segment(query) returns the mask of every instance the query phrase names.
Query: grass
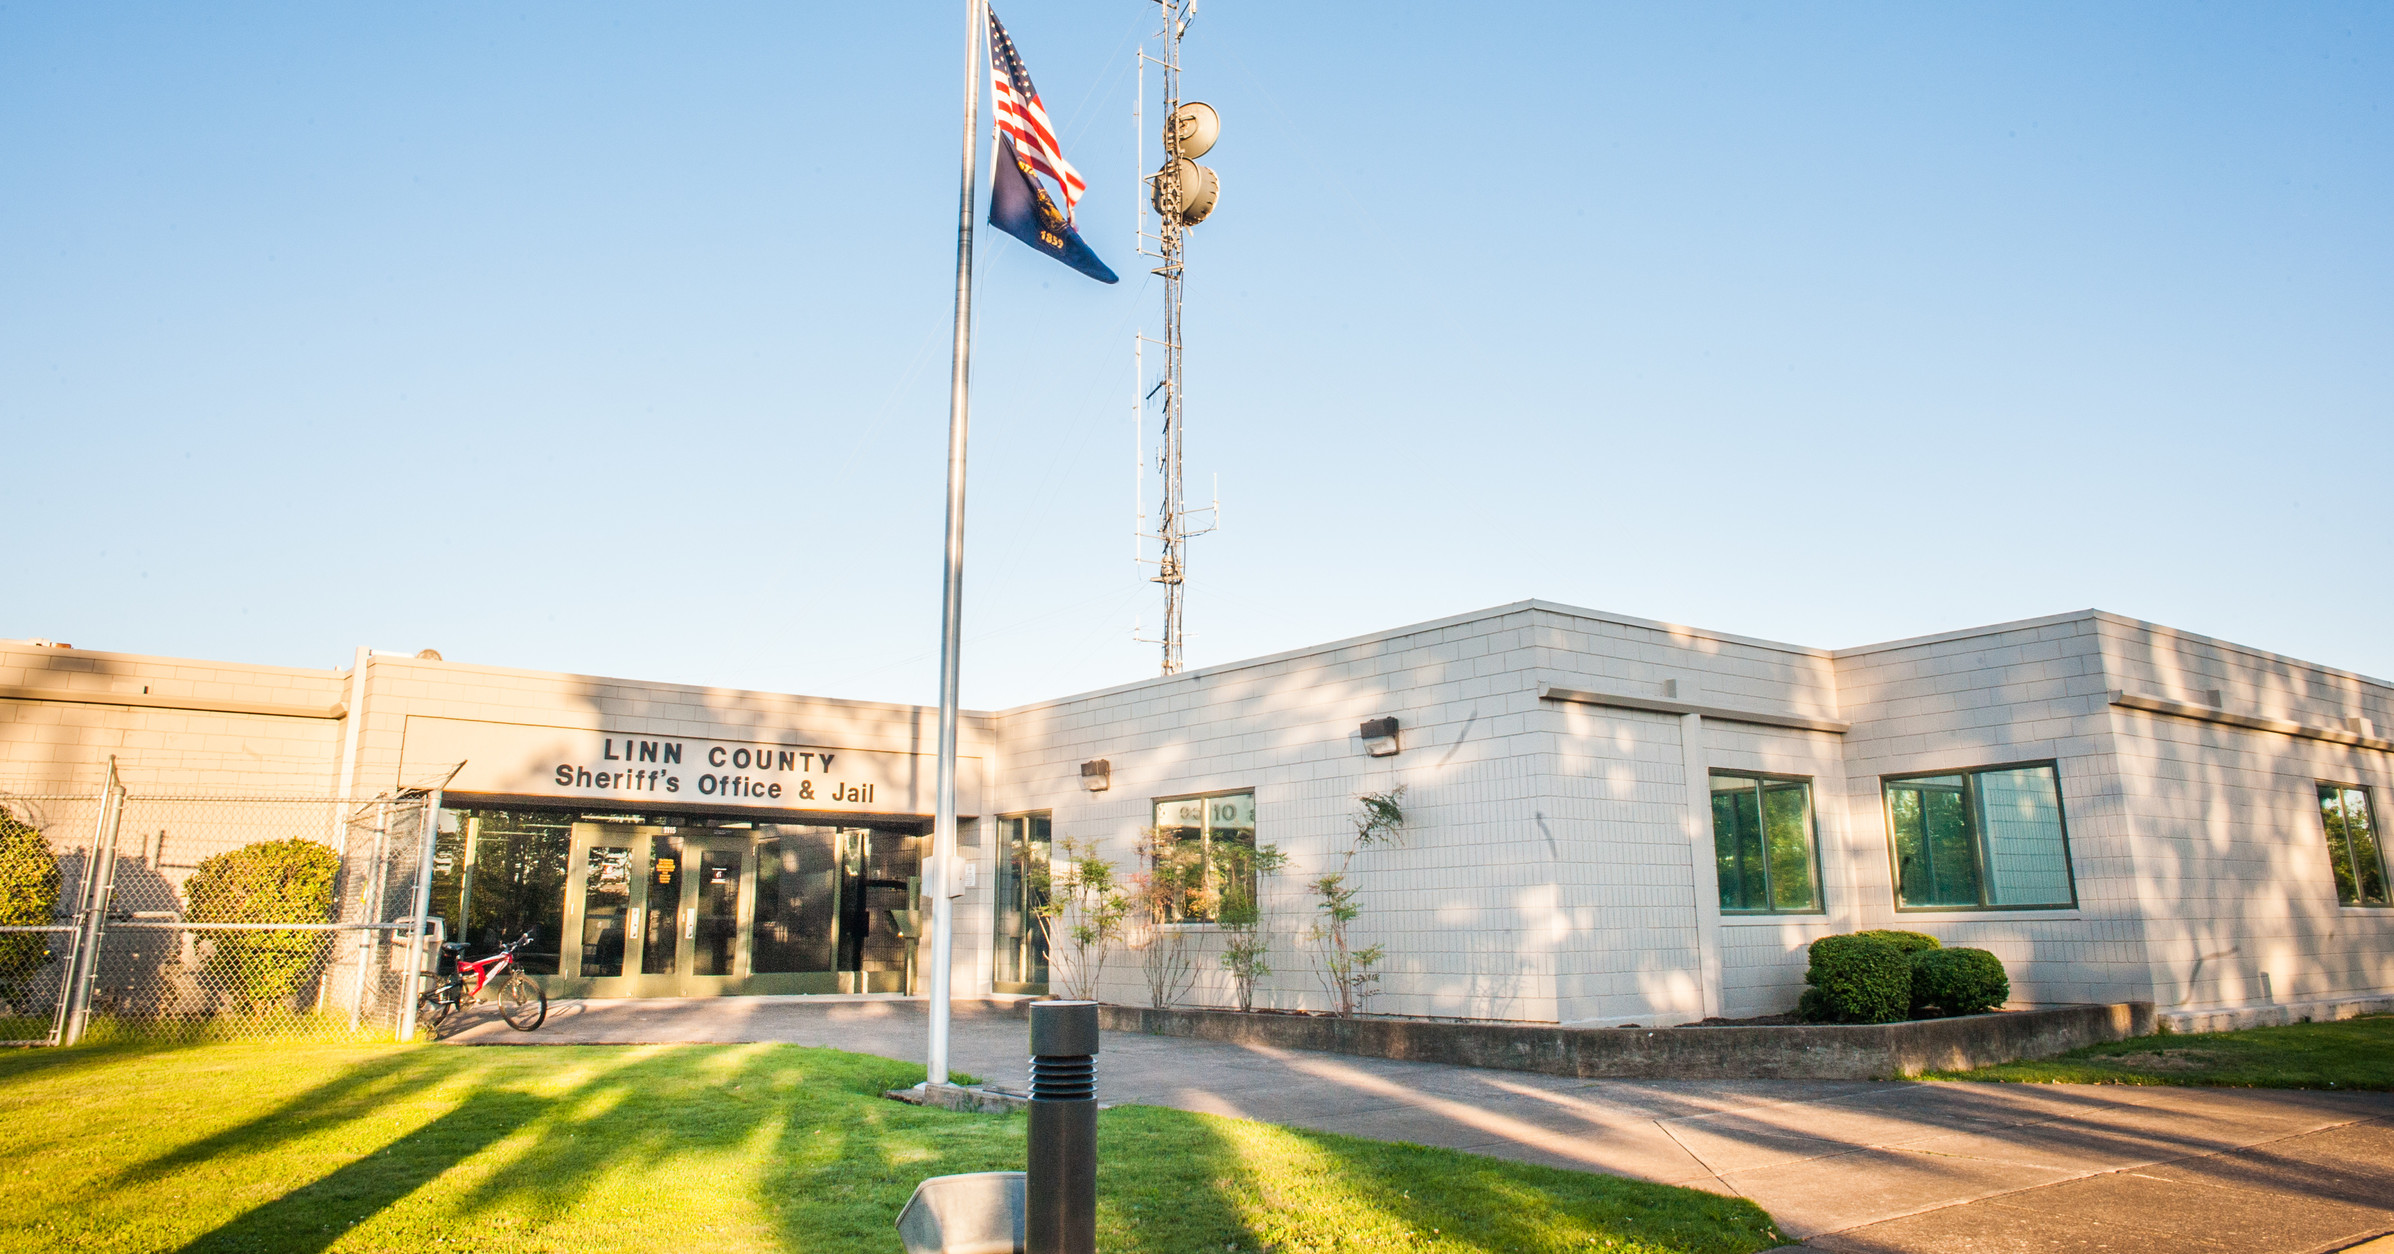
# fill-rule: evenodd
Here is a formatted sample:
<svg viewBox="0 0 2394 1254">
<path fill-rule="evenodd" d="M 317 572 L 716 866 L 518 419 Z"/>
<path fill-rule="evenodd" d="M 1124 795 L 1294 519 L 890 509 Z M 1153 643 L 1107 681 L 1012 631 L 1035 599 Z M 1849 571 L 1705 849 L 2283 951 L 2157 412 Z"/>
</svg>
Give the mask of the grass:
<svg viewBox="0 0 2394 1254">
<path fill-rule="evenodd" d="M 473 1251 L 491 1254 L 623 1251 L 898 1251 L 893 1217 L 919 1179 L 936 1174 L 1021 1167 L 1024 1120 L 911 1107 L 876 1095 L 920 1080 L 920 1066 L 827 1050 L 772 1045 L 488 1048 L 281 1042 L 167 1048 L 125 1045 L 0 1053 L 0 1254 L 40 1251 Z M 1153 1251 L 1694 1251 L 1745 1254 L 1783 1242 L 1764 1213 L 1745 1201 L 1658 1185 L 1151 1107 L 1121 1107 L 1100 1116 L 1100 1246 L 1113 1254 Z"/>
<path fill-rule="evenodd" d="M 2082 1048 L 2048 1060 L 2009 1063 L 1963 1072 L 1929 1073 L 1921 1078 L 1946 1080 L 2234 1086 L 2299 1089 L 2394 1090 L 2394 1016 L 2378 1015 L 2333 1022 L 2296 1024 L 2219 1033 L 2149 1036 Z"/>
</svg>

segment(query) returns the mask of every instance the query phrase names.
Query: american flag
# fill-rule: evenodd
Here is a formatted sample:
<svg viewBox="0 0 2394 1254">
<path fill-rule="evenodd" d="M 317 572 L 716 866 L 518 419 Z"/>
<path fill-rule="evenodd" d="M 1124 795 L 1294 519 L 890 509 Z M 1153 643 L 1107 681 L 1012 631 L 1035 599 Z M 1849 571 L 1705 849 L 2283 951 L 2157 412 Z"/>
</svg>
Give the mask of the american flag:
<svg viewBox="0 0 2394 1254">
<path fill-rule="evenodd" d="M 1014 141 L 1018 153 L 1037 172 L 1055 181 L 1062 190 L 1068 221 L 1087 184 L 1065 158 L 1038 94 L 1016 48 L 992 9 L 989 16 L 994 98 L 997 128 Z"/>
</svg>

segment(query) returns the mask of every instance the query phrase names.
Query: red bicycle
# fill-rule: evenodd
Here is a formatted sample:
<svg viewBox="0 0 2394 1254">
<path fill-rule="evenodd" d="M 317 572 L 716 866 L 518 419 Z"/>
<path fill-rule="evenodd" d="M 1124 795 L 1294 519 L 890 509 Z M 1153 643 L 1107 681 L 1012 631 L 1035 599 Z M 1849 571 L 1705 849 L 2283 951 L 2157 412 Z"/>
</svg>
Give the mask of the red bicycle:
<svg viewBox="0 0 2394 1254">
<path fill-rule="evenodd" d="M 528 1032 L 537 1029 L 545 1021 L 546 998 L 538 982 L 515 964 L 515 952 L 533 939 L 530 931 L 486 958 L 467 962 L 461 957 L 466 944 L 456 941 L 442 945 L 442 980 L 420 996 L 417 1021 L 437 1032 L 438 1027 L 464 1004 L 480 1000 L 485 990 L 495 986 L 502 1016 L 512 1029 Z"/>
</svg>

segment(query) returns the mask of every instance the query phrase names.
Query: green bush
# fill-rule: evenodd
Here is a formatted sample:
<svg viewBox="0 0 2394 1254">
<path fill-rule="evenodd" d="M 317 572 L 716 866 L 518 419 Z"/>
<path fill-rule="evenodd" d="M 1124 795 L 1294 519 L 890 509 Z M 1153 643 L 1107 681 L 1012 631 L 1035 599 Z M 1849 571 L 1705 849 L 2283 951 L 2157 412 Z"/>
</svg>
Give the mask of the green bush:
<svg viewBox="0 0 2394 1254">
<path fill-rule="evenodd" d="M 339 856 L 325 844 L 304 839 L 259 842 L 204 859 L 184 886 L 188 921 L 210 923 L 329 923 L 339 868 Z M 330 943 L 328 933 L 260 931 L 215 933 L 205 971 L 236 997 L 253 1005 L 291 997 Z"/>
<path fill-rule="evenodd" d="M 0 926 L 42 926 L 54 923 L 61 886 L 61 873 L 56 858 L 39 831 L 0 807 Z M 50 957 L 50 935 L 38 933 L 0 933 L 0 1000 L 17 1001 L 25 981 Z"/>
<path fill-rule="evenodd" d="M 1893 943 L 1907 956 L 1926 950 L 1933 950 L 1941 947 L 1941 942 L 1933 936 L 1916 932 L 1881 929 L 1857 932 L 1851 935 L 1883 940 Z"/>
<path fill-rule="evenodd" d="M 1994 954 L 1979 948 L 1956 947 L 1920 951 L 1911 955 L 1911 1008 L 1915 1016 L 1978 1014 L 1999 1006 L 2009 998 L 2010 988 L 2004 966 Z"/>
<path fill-rule="evenodd" d="M 1805 978 L 1808 987 L 1799 1002 L 1798 1017 L 1810 1022 L 1881 1023 L 1904 1020 L 1910 1007 L 1911 968 L 1904 951 L 1894 941 L 1859 934 L 1826 936 L 1809 946 L 1810 963 Z"/>
</svg>

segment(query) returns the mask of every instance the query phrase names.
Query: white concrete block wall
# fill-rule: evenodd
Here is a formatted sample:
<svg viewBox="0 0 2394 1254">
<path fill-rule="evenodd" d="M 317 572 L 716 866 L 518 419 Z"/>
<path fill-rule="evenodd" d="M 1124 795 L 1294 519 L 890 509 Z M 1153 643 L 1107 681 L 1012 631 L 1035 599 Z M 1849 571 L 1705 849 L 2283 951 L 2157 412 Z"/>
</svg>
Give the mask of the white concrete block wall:
<svg viewBox="0 0 2394 1254">
<path fill-rule="evenodd" d="M 1688 1022 L 1705 1016 L 1696 895 L 1717 892 L 1715 884 L 1698 882 L 1684 825 L 1687 806 L 1677 717 L 1663 714 L 1571 705 L 1546 712 L 1559 725 L 1558 746 L 1545 789 L 1547 823 L 1555 844 L 1552 870 L 1569 911 L 1571 945 L 1561 987 L 1564 1021 L 1597 1024 Z"/>
<path fill-rule="evenodd" d="M 1125 875 L 1134 870 L 1134 845 L 1157 797 L 1253 788 L 1257 797 L 1258 839 L 1289 854 L 1290 866 L 1264 887 L 1265 906 L 1276 922 L 1275 975 L 1257 986 L 1258 1005 L 1318 1010 L 1329 1003 L 1314 954 L 1301 940 L 1314 915 L 1305 884 L 1335 866 L 1349 846 L 1358 795 L 1403 786 L 1409 823 L 1401 845 L 1359 853 L 1349 872 L 1365 894 L 1352 942 L 1387 947 L 1381 991 L 1370 1005 L 1381 1012 L 1553 1021 L 1555 965 L 1569 932 L 1548 872 L 1548 845 L 1537 833 L 1534 762 L 1545 742 L 1528 662 L 1532 610 L 1509 609 L 1007 711 L 995 720 L 1009 763 L 1000 811 L 1052 810 L 1058 838 L 1095 839 Z M 1232 990 L 1214 964 L 1223 937 L 1201 927 L 1193 931 L 1209 968 L 1191 1001 L 1230 1005 Z M 1357 729 L 1364 720 L 1399 718 L 1403 753 L 1383 760 L 1366 756 Z M 1103 996 L 1136 1004 L 1148 1000 L 1133 952 L 1109 965 Z M 1094 757 L 1112 762 L 1112 788 L 1095 796 L 1080 790 L 1079 764 Z"/>
<path fill-rule="evenodd" d="M 2312 789 L 2319 779 L 2369 786 L 2382 823 L 2394 819 L 2394 764 L 2381 752 L 2112 707 L 2113 688 L 2328 726 L 2357 717 L 2394 732 L 2394 686 L 2093 611 L 1829 653 L 1526 601 L 1489 611 L 963 720 L 965 752 L 985 761 L 988 815 L 1049 810 L 1058 836 L 1095 840 L 1125 873 L 1155 797 L 1254 789 L 1261 839 L 1290 853 L 1291 866 L 1266 888 L 1278 941 L 1259 1005 L 1318 1009 L 1329 1003 L 1302 935 L 1314 916 L 1304 885 L 1344 854 L 1357 795 L 1403 785 L 1411 821 L 1403 844 L 1355 858 L 1365 909 L 1354 940 L 1387 947 L 1377 1011 L 1542 1022 L 1661 1024 L 1787 1010 L 1800 990 L 1806 944 L 1827 932 L 1898 926 L 1993 950 L 2008 963 L 2019 1002 L 2151 999 L 2165 1007 L 2270 1004 L 2394 992 L 2394 912 L 2337 906 Z M 368 666 L 357 787 L 421 784 L 445 765 L 407 759 L 406 719 L 418 715 L 724 738 L 774 730 L 871 750 L 931 751 L 933 710 L 382 657 Z M 137 789 L 328 794 L 337 788 L 345 720 L 0 698 L 0 788 L 88 789 L 113 751 Z M 1897 911 L 1881 790 L 1885 776 L 2032 762 L 2057 763 L 2078 903 L 2072 910 Z M 1707 772 L 1719 768 L 1812 778 L 1826 909 L 1821 915 L 1720 916 L 1711 865 Z M 46 649 L 0 642 L 0 686 L 325 708 L 349 700 L 348 674 Z M 1846 735 L 1539 700 L 1539 683 L 1660 698 L 1670 680 L 1684 702 L 1848 720 Z M 956 989 L 988 990 L 998 845 L 986 821 L 961 833 L 979 883 L 959 902 Z M 1230 1004 L 1215 930 L 1188 929 L 1203 968 L 1192 1002 Z M 1364 754 L 1358 724 L 1398 717 L 1404 752 L 1383 760 Z M 1144 1003 L 1138 953 L 1116 955 L 1101 994 Z M 1100 756 L 1114 763 L 1111 791 L 1086 793 L 1079 764 Z"/>
<path fill-rule="evenodd" d="M 70 700 L 0 698 L 0 789 L 22 793 L 96 791 L 112 754 L 128 787 L 153 794 L 238 791 L 327 796 L 334 787 L 327 754 L 336 754 L 342 723 L 328 718 L 73 702 L 73 693 L 111 694 L 127 701 L 150 697 L 198 701 L 213 700 L 325 710 L 345 699 L 342 672 L 194 661 L 0 642 L 0 688 L 62 694 Z"/>
<path fill-rule="evenodd" d="M 1810 942 L 1826 935 L 1854 929 L 1863 913 L 1864 878 L 1857 869 L 1879 852 L 1867 831 L 1860 840 L 1850 816 L 1844 776 L 1842 738 L 1834 734 L 1704 720 L 1705 757 L 1711 768 L 1812 779 L 1823 911 L 1819 914 L 1725 915 L 1721 919 L 1722 1014 L 1734 1018 L 1787 1012 L 1801 995 Z"/>
<path fill-rule="evenodd" d="M 1578 705 L 1554 705 L 1560 743 L 1551 794 L 1566 825 L 1586 829 L 1564 871 L 1581 932 L 1566 973 L 1564 1021 L 1597 1024 L 1688 1022 L 1707 1014 L 1706 981 L 1713 984 L 1709 1009 L 1736 1018 L 1789 1009 L 1801 987 L 1806 944 L 1832 929 L 1824 916 L 1721 916 L 1711 856 L 1710 770 L 1752 770 L 1815 778 L 1825 878 L 1836 881 L 1843 788 L 1837 736 L 1708 719 L 1700 722 L 1692 780 L 1681 716 Z M 1558 686 L 1660 698 L 1673 680 L 1678 699 L 1697 704 L 1833 718 L 1840 714 L 1833 662 L 1828 652 L 1544 606 L 1544 678 Z M 1831 910 L 1838 909 L 1842 892 L 1825 891 Z"/>
<path fill-rule="evenodd" d="M 2382 751 L 2114 707 L 2111 712 L 2139 854 L 2153 1001 L 2164 1009 L 2260 1006 L 2394 993 L 2394 910 L 2339 905 L 2315 792 L 2321 781 L 2366 786 L 2381 824 L 2394 813 L 2394 756 Z M 2204 706 L 2217 690 L 2222 710 L 2338 728 L 2350 717 L 2368 717 L 2383 736 L 2394 707 L 2394 688 L 2366 678 L 2109 615 L 2098 620 L 2112 687 Z"/>
<path fill-rule="evenodd" d="M 1259 839 L 1289 851 L 1293 863 L 1267 900 L 1284 925 L 1281 973 L 1258 992 L 1261 1004 L 1310 1009 L 1326 1004 L 1313 956 L 1294 941 L 1312 916 L 1302 885 L 1340 854 L 1357 794 L 1404 783 L 1411 823 L 1405 846 L 1360 855 L 1353 871 L 1369 895 L 1356 942 L 1389 947 L 1377 1011 L 1482 1018 L 1585 1022 L 1683 1022 L 1703 1015 L 1696 900 L 1718 889 L 1692 860 L 1686 781 L 1675 718 L 1539 702 L 1538 681 L 1659 691 L 1663 677 L 1720 704 L 1834 715 L 1834 675 L 1828 654 L 1527 602 L 1478 615 L 1006 712 L 996 722 L 1010 764 L 1000 811 L 1052 810 L 1060 837 L 1096 838 L 1126 872 L 1151 798 L 1251 787 L 1258 793 Z M 1757 1013 L 1786 992 L 1788 945 L 1751 926 L 1739 950 L 1732 1003 Z M 1723 762 L 1832 776 L 1817 733 L 1787 733 L 1792 749 L 1737 740 Z M 1387 761 L 1363 757 L 1354 729 L 1364 718 L 1398 716 L 1406 749 Z M 1113 791 L 1095 799 L 1079 790 L 1078 763 L 1099 756 L 1113 763 Z M 1105 997 L 1144 1000 L 1132 954 L 1110 967 Z M 1216 975 L 1201 982 L 1195 1001 L 1227 1004 L 1228 984 Z M 1839 789 L 1830 788 L 1822 809 L 1835 814 Z M 1210 960 L 1220 939 L 1200 932 Z"/>
<path fill-rule="evenodd" d="M 1838 691 L 1853 729 L 1844 739 L 1847 817 L 1858 913 L 1849 926 L 1898 928 L 1933 934 L 1946 944 L 1982 947 L 2002 958 L 2011 974 L 2015 1004 L 2145 999 L 2150 995 L 2143 945 L 2146 912 L 2117 762 L 2096 617 L 2089 612 L 1838 652 Z M 2056 763 L 2078 903 L 2075 909 L 1898 910 L 1883 794 L 1884 777 L 2041 761 Z"/>
</svg>

